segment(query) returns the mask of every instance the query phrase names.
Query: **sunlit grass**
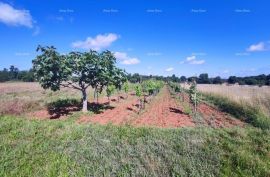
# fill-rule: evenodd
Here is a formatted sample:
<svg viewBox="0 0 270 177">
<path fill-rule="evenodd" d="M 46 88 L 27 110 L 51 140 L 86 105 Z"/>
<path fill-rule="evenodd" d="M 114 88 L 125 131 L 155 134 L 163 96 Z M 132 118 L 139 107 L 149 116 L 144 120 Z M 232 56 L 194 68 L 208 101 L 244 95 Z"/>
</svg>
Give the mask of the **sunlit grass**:
<svg viewBox="0 0 270 177">
<path fill-rule="evenodd" d="M 269 154 L 270 144 L 270 132 L 252 128 L 245 129 L 241 128 L 225 129 L 197 128 L 166 129 L 152 128 L 136 128 L 128 126 L 123 126 L 119 127 L 110 125 L 106 126 L 92 125 L 79 125 L 73 122 L 67 121 L 36 121 L 13 117 L 1 117 L 0 126 L 0 176 L 223 176 L 270 176 Z"/>
</svg>

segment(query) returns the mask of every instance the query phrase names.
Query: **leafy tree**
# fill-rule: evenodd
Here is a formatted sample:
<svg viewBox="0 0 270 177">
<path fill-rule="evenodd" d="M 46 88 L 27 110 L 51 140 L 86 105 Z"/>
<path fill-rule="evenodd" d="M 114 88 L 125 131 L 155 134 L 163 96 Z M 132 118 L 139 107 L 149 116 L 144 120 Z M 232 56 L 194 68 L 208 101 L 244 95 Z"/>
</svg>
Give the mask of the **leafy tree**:
<svg viewBox="0 0 270 177">
<path fill-rule="evenodd" d="M 181 76 L 180 78 L 180 82 L 186 82 L 187 80 L 187 78 L 185 76 Z"/>
<path fill-rule="evenodd" d="M 119 93 L 121 90 L 123 85 L 127 80 L 126 74 L 123 70 L 116 68 L 115 68 L 114 72 L 112 73 L 114 73 L 112 78 L 113 80 L 113 82 L 117 90 L 118 96 L 118 103 L 119 101 L 119 97 L 120 99 Z"/>
<path fill-rule="evenodd" d="M 8 70 L 7 70 L 5 67 L 3 71 L 0 71 L 0 82 L 4 82 L 9 80 L 10 79 Z"/>
<path fill-rule="evenodd" d="M 188 78 L 188 82 L 191 82 L 196 81 L 197 82 L 198 81 L 198 77 L 197 76 L 193 76 Z"/>
<path fill-rule="evenodd" d="M 33 69 L 35 76 L 38 80 L 41 85 L 44 89 L 50 89 L 54 91 L 60 90 L 61 87 L 65 87 L 75 89 L 81 91 L 82 95 L 83 105 L 82 111 L 85 112 L 87 111 L 87 91 L 86 91 L 89 86 L 98 86 L 103 89 L 104 85 L 104 78 L 109 77 L 110 74 L 108 72 L 111 68 L 115 68 L 115 64 L 116 60 L 112 53 L 108 51 L 103 52 L 99 54 L 95 51 L 91 50 L 88 52 L 71 52 L 65 55 L 61 55 L 57 52 L 55 47 L 51 46 L 43 47 L 38 45 L 37 51 L 42 52 L 32 61 L 33 65 Z"/>
<path fill-rule="evenodd" d="M 135 87 L 135 93 L 139 100 L 139 113 L 143 107 L 143 99 L 142 101 L 141 97 L 143 93 L 142 94 L 142 89 L 141 85 L 137 84 Z"/>
<path fill-rule="evenodd" d="M 197 105 L 199 104 L 200 100 L 198 95 L 197 86 L 196 82 L 194 81 L 193 81 L 189 89 L 189 95 L 191 103 L 193 104 L 195 114 L 197 111 Z"/>
<path fill-rule="evenodd" d="M 115 67 L 115 63 L 116 61 L 114 57 L 110 51 L 104 51 L 98 55 L 98 60 L 96 60 L 94 65 L 95 67 L 95 71 L 93 74 L 93 79 L 91 85 L 93 89 L 94 87 L 94 99 L 95 97 L 98 103 L 98 95 L 102 92 L 104 87 L 111 84 L 114 84 L 115 80 L 115 78 L 114 78 L 117 73 L 114 71 L 119 70 L 119 69 Z"/>
<path fill-rule="evenodd" d="M 174 82 L 178 82 L 179 80 L 179 78 L 175 76 L 175 75 L 174 73 L 171 77 L 171 81 Z"/>
<path fill-rule="evenodd" d="M 124 91 L 126 94 L 126 98 L 128 98 L 129 87 L 129 83 L 127 82 L 125 82 L 123 86 Z"/>
<path fill-rule="evenodd" d="M 213 79 L 213 84 L 222 84 L 222 80 L 220 76 L 218 76 Z"/>
<path fill-rule="evenodd" d="M 108 85 L 106 91 L 108 99 L 109 105 L 110 103 L 110 98 L 112 94 L 113 94 L 115 90 L 115 86 L 113 85 Z"/>
<path fill-rule="evenodd" d="M 234 84 L 238 81 L 236 76 L 230 76 L 228 79 L 228 83 L 230 84 Z"/>
<path fill-rule="evenodd" d="M 208 74 L 206 73 L 201 74 L 199 76 L 198 83 L 203 84 L 209 84 L 210 82 L 208 76 Z"/>
<path fill-rule="evenodd" d="M 244 82 L 246 83 L 244 84 L 250 85 L 254 85 L 258 84 L 258 81 L 254 78 L 246 78 Z"/>
<path fill-rule="evenodd" d="M 129 81 L 132 83 L 137 83 L 141 82 L 141 76 L 137 73 L 136 73 L 132 75 Z"/>
</svg>

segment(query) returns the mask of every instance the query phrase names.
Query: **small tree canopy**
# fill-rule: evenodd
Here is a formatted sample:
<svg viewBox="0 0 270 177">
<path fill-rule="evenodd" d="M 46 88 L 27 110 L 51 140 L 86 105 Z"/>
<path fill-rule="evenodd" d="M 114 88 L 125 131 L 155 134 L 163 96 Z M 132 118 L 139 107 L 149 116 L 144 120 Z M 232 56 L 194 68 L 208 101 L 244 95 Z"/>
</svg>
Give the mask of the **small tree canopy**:
<svg viewBox="0 0 270 177">
<path fill-rule="evenodd" d="M 113 81 L 120 75 L 122 80 L 126 77 L 125 72 L 115 67 L 116 59 L 110 51 L 106 51 L 99 53 L 95 51 L 91 50 L 88 52 L 71 52 L 68 54 L 62 55 L 57 52 L 55 47 L 51 46 L 47 47 L 38 46 L 37 51 L 42 52 L 33 61 L 33 69 L 35 76 L 38 80 L 41 85 L 44 89 L 50 89 L 54 91 L 60 90 L 61 86 L 64 87 L 76 89 L 81 91 L 83 96 L 83 111 L 87 111 L 87 98 L 86 89 L 90 86 L 94 88 L 99 88 L 100 93 L 103 88 Z M 118 87 L 120 87 L 122 83 L 118 83 Z"/>
</svg>

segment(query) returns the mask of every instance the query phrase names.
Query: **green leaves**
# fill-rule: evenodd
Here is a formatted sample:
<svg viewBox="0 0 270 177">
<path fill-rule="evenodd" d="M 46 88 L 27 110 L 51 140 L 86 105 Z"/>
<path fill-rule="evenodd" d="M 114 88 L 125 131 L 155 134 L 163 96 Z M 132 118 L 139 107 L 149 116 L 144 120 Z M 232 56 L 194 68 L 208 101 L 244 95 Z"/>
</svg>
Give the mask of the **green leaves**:
<svg viewBox="0 0 270 177">
<path fill-rule="evenodd" d="M 163 83 L 162 81 L 158 81 L 151 79 L 152 80 L 147 80 L 142 83 L 142 88 L 143 92 L 148 93 L 148 95 L 152 95 L 158 92 L 159 92 L 159 90 L 163 87 Z"/>
<path fill-rule="evenodd" d="M 127 80 L 125 71 L 120 69 L 115 66 L 116 60 L 114 56 L 110 51 L 106 51 L 99 53 L 95 51 L 91 50 L 88 52 L 71 52 L 67 54 L 60 55 L 53 46 L 47 47 L 38 46 L 37 51 L 42 53 L 32 61 L 33 65 L 33 69 L 35 76 L 38 80 L 41 85 L 44 89 L 50 89 L 54 91 L 59 90 L 61 86 L 76 89 L 82 91 L 83 94 L 89 86 L 91 86 L 101 92 L 105 86 L 114 85 L 117 89 L 121 89 L 122 85 Z"/>
<path fill-rule="evenodd" d="M 89 85 L 102 91 L 102 88 L 112 82 L 117 88 L 121 88 L 121 86 L 126 80 L 126 76 L 125 72 L 115 67 L 116 59 L 110 51 L 106 51 L 99 53 L 92 50 L 88 52 L 70 52 L 69 54 L 61 55 L 57 52 L 55 47 L 46 47 L 38 46 L 37 51 L 42 53 L 33 60 L 33 66 L 35 74 L 41 85 L 45 89 L 50 88 L 55 91 L 60 89 L 60 86 L 64 86 L 74 88 L 73 86 L 83 89 L 86 89 Z"/>
<path fill-rule="evenodd" d="M 127 93 L 128 93 L 129 89 L 129 83 L 127 82 L 125 82 L 123 86 L 124 92 Z"/>
<path fill-rule="evenodd" d="M 139 84 L 135 86 L 135 93 L 137 97 L 141 97 L 142 95 L 142 89 L 141 84 L 140 86 Z"/>
<path fill-rule="evenodd" d="M 195 112 L 197 110 L 197 106 L 200 102 L 200 99 L 198 94 L 196 82 L 194 81 L 193 81 L 189 89 L 189 94 L 190 100 L 194 107 Z"/>
<path fill-rule="evenodd" d="M 108 97 L 109 97 L 113 94 L 115 90 L 115 86 L 113 85 L 108 85 L 106 90 L 107 96 Z"/>
<path fill-rule="evenodd" d="M 55 91 L 60 89 L 60 84 L 61 82 L 66 80 L 67 78 L 67 72 L 65 62 L 62 62 L 65 60 L 65 56 L 59 54 L 53 46 L 49 47 L 44 47 L 38 46 L 37 51 L 41 51 L 42 53 L 43 54 L 37 56 L 36 59 L 32 61 L 33 63 L 33 69 L 35 76 L 39 81 L 42 87 L 45 89 L 51 88 L 51 90 Z"/>
<path fill-rule="evenodd" d="M 178 93 L 182 93 L 184 91 L 180 84 L 178 83 L 173 82 L 169 82 L 169 86 L 173 89 L 174 92 Z"/>
</svg>

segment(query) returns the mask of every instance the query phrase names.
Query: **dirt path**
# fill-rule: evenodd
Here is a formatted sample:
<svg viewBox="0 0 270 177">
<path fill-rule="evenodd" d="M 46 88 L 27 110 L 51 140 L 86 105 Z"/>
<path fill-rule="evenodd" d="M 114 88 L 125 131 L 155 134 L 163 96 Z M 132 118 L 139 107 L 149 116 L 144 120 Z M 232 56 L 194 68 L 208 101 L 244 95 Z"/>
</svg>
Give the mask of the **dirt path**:
<svg viewBox="0 0 270 177">
<path fill-rule="evenodd" d="M 157 99 L 156 97 L 153 101 L 145 111 L 144 113 L 131 123 L 132 125 L 139 126 L 146 126 L 167 127 L 187 127 L 187 126 L 191 127 L 195 126 L 194 122 L 190 116 L 183 113 L 183 110 L 179 103 L 177 105 L 177 100 L 173 98 L 169 92 L 168 88 L 165 86 L 161 91 Z"/>
</svg>

